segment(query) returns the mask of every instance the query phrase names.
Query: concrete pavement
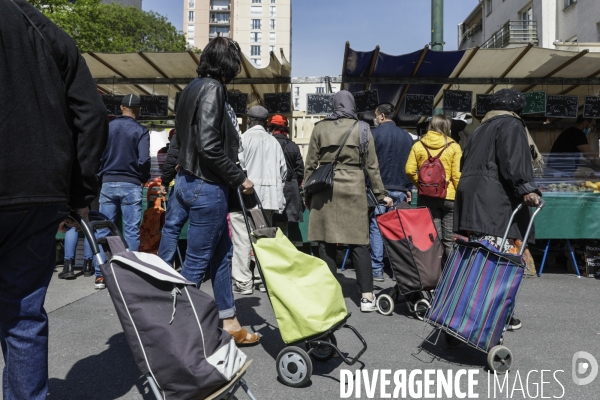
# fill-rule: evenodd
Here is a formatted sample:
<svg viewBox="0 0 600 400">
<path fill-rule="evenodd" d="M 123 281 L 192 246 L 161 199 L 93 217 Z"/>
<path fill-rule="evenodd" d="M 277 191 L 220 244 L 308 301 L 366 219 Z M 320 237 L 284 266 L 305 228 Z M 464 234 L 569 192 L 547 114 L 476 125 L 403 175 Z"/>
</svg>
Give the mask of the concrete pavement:
<svg viewBox="0 0 600 400">
<path fill-rule="evenodd" d="M 238 296 L 236 302 L 241 323 L 262 334 L 261 345 L 243 349 L 250 359 L 254 360 L 246 379 L 257 399 L 340 399 L 340 370 L 364 368 L 370 375 L 377 369 L 401 370 L 432 369 L 451 370 L 476 369 L 478 384 L 475 389 L 480 398 L 488 398 L 488 374 L 482 369 L 486 361 L 486 355 L 463 345 L 455 349 L 447 349 L 440 343 L 432 345 L 422 339 L 432 330 L 408 314 L 405 305 L 397 305 L 393 316 L 360 313 L 354 272 L 351 268 L 340 276 L 348 308 L 352 314 L 349 323 L 357 328 L 370 346 L 357 365 L 348 368 L 338 357 L 322 364 L 314 362 L 314 374 L 308 386 L 300 389 L 289 388 L 278 382 L 274 359 L 285 346 L 279 334 L 274 315 L 266 294 L 256 291 L 252 296 Z M 505 345 L 511 349 L 515 360 L 508 381 L 509 387 L 516 390 L 510 398 L 532 398 L 544 382 L 544 396 L 568 399 L 599 399 L 600 376 L 587 386 L 576 386 L 571 378 L 572 358 L 577 351 L 587 351 L 600 361 L 600 280 L 586 278 L 579 279 L 566 273 L 564 268 L 549 267 L 543 277 L 525 280 L 517 304 L 517 315 L 523 322 L 523 329 L 505 335 Z M 107 291 L 94 291 L 92 278 L 79 277 L 73 281 L 57 280 L 56 273 L 51 283 L 46 304 L 50 319 L 50 388 L 49 399 L 153 399 L 147 384 L 136 367 Z M 361 346 L 358 340 L 345 329 L 335 334 L 341 350 L 353 356 Z M 384 283 L 375 287 L 382 289 L 393 286 L 388 277 Z M 503 393 L 497 393 L 496 398 L 507 398 L 506 387 Z M 373 398 L 381 398 L 378 386 Z M 208 281 L 202 288 L 211 293 Z M 363 387 L 360 398 L 368 398 Z M 246 398 L 242 392 L 238 392 L 238 399 Z M 466 390 L 465 382 L 461 381 L 461 389 Z M 393 380 L 388 392 L 393 392 Z M 540 370 L 548 370 L 543 377 Z"/>
</svg>

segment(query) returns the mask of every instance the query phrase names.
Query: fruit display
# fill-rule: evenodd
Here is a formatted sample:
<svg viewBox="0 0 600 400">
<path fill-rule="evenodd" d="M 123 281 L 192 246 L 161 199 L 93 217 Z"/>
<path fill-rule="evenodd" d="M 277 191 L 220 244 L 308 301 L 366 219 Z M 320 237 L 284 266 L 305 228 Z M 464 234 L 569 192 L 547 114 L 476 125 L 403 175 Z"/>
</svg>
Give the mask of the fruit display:
<svg viewBox="0 0 600 400">
<path fill-rule="evenodd" d="M 585 181 L 581 182 L 580 181 L 564 182 L 548 182 L 538 181 L 537 183 L 539 188 L 541 192 L 551 192 L 574 193 L 600 193 L 600 182 Z"/>
</svg>

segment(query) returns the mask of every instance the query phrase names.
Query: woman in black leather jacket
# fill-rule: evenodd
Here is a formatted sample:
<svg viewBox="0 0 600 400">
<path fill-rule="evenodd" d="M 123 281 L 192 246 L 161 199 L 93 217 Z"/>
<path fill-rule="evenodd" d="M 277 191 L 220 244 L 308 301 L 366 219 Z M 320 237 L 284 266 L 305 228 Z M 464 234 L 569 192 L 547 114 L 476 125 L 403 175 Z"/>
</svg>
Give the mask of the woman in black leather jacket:
<svg viewBox="0 0 600 400">
<path fill-rule="evenodd" d="M 227 102 L 226 84 L 240 72 L 241 66 L 239 46 L 234 41 L 218 36 L 207 45 L 202 53 L 197 71 L 199 76 L 186 87 L 181 94 L 176 121 L 176 128 L 179 147 L 178 163 L 180 167 L 176 178 L 175 189 L 168 206 L 162 241 L 176 243 L 181 228 L 189 216 L 188 246 L 181 274 L 199 287 L 209 266 L 215 299 L 224 328 L 232 335 L 238 345 L 256 344 L 260 339 L 256 333 L 250 334 L 242 328 L 236 317 L 236 312 L 231 282 L 231 266 L 232 244 L 229 234 L 227 220 L 229 190 L 241 186 L 245 194 L 253 193 L 253 185 L 238 166 L 239 134 L 235 113 Z"/>
</svg>

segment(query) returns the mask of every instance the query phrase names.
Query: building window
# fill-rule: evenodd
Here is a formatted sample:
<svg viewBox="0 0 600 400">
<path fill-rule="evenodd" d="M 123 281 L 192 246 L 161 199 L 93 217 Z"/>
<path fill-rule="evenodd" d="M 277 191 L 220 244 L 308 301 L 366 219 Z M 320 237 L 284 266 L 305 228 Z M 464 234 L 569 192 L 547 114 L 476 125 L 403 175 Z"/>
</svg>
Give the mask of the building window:
<svg viewBox="0 0 600 400">
<path fill-rule="evenodd" d="M 194 22 L 194 11 L 188 11 L 188 22 Z"/>
<path fill-rule="evenodd" d="M 270 16 L 276 16 L 276 6 L 270 6 Z"/>
<path fill-rule="evenodd" d="M 220 23 L 228 23 L 229 21 L 229 17 L 230 17 L 229 13 L 211 13 L 211 22 Z"/>
<path fill-rule="evenodd" d="M 262 60 L 259 58 L 252 58 L 251 60 L 253 64 L 257 67 L 261 67 L 262 65 Z"/>
<path fill-rule="evenodd" d="M 260 16 L 262 16 L 262 6 L 251 6 L 251 15 Z"/>
<path fill-rule="evenodd" d="M 300 100 L 299 98 L 295 98 L 294 101 L 294 107 L 297 111 L 300 107 Z"/>
<path fill-rule="evenodd" d="M 259 0 L 252 0 L 252 3 L 260 3 L 263 1 Z"/>
<path fill-rule="evenodd" d="M 576 3 L 578 1 L 576 0 L 564 0 L 564 7 L 566 8 Z"/>
<path fill-rule="evenodd" d="M 316 93 L 319 94 L 323 94 L 324 92 L 324 87 L 316 87 Z"/>
<path fill-rule="evenodd" d="M 275 21 L 277 20 L 273 19 L 270 19 L 270 24 L 269 28 L 270 30 L 274 30 L 276 29 L 275 26 Z"/>
<path fill-rule="evenodd" d="M 230 37 L 230 33 L 229 28 L 228 26 L 212 26 L 210 27 L 209 36 L 212 37 Z"/>
<path fill-rule="evenodd" d="M 492 0 L 486 0 L 485 7 L 486 5 L 486 16 L 490 14 L 492 11 Z"/>
<path fill-rule="evenodd" d="M 253 43 L 261 43 L 262 41 L 262 33 L 260 32 L 251 32 L 250 35 L 250 42 Z"/>
<path fill-rule="evenodd" d="M 252 19 L 251 22 L 251 29 L 258 30 L 262 29 L 261 19 Z"/>
<path fill-rule="evenodd" d="M 300 86 L 299 88 L 298 86 L 294 88 L 295 97 L 296 96 L 300 96 Z"/>
<path fill-rule="evenodd" d="M 261 56 L 261 46 L 252 45 L 251 48 L 251 56 Z"/>
<path fill-rule="evenodd" d="M 276 36 L 275 32 L 270 32 L 269 35 L 269 41 L 271 42 L 275 42 L 276 40 Z"/>
<path fill-rule="evenodd" d="M 188 8 L 195 8 L 195 0 L 189 0 L 188 3 Z"/>
<path fill-rule="evenodd" d="M 272 4 L 275 4 L 276 2 L 276 0 L 270 0 L 271 5 Z"/>
<path fill-rule="evenodd" d="M 195 25 L 191 24 L 189 24 L 187 30 L 188 35 L 194 35 L 195 29 Z"/>
<path fill-rule="evenodd" d="M 187 44 L 190 48 L 194 47 L 194 38 L 188 38 L 187 40 Z"/>
<path fill-rule="evenodd" d="M 275 46 L 271 45 L 270 47 L 269 45 L 269 51 L 274 53 L 275 51 Z"/>
</svg>

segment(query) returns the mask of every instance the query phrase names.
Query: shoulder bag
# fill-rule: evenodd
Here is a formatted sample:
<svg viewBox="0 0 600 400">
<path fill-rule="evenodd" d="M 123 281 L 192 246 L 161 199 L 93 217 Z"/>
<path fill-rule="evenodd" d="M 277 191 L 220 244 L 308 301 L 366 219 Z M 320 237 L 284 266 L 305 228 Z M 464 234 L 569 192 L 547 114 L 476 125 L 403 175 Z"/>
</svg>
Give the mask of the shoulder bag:
<svg viewBox="0 0 600 400">
<path fill-rule="evenodd" d="M 334 181 L 335 167 L 337 163 L 337 160 L 344 146 L 358 121 L 356 121 L 351 127 L 342 144 L 335 155 L 333 162 L 319 166 L 310 177 L 309 181 L 304 185 L 304 191 L 309 194 L 313 194 L 332 189 Z"/>
</svg>

